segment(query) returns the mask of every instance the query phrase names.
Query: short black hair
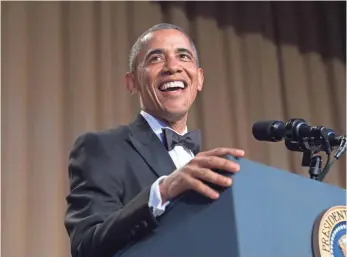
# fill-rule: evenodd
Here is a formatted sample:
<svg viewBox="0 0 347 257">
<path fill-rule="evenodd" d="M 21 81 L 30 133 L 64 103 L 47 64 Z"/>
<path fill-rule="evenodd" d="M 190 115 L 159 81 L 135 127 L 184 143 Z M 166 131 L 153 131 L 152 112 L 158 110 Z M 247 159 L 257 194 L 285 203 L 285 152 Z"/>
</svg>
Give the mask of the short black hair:
<svg viewBox="0 0 347 257">
<path fill-rule="evenodd" d="M 179 26 L 167 23 L 161 23 L 153 26 L 143 33 L 136 41 L 132 47 L 129 57 L 129 70 L 133 73 L 136 69 L 136 60 L 142 46 L 142 41 L 145 36 L 155 31 L 162 30 L 170 29 L 177 30 L 183 33 L 189 40 L 192 46 L 196 59 L 197 66 L 199 66 L 199 62 L 198 53 L 197 49 L 193 41 L 187 33 L 180 27 Z"/>
</svg>

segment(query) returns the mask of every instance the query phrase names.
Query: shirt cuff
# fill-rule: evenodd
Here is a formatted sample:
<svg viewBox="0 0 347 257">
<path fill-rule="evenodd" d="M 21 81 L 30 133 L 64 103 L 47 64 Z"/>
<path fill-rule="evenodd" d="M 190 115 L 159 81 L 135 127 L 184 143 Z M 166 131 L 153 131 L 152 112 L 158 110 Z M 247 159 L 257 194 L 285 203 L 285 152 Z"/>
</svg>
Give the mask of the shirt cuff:
<svg viewBox="0 0 347 257">
<path fill-rule="evenodd" d="M 151 187 L 150 193 L 148 206 L 151 208 L 152 208 L 152 212 L 155 218 L 163 214 L 165 211 L 166 206 L 171 202 L 168 201 L 164 203 L 166 204 L 162 204 L 162 199 L 161 197 L 159 185 L 162 180 L 168 176 L 162 176 L 153 183 Z"/>
</svg>

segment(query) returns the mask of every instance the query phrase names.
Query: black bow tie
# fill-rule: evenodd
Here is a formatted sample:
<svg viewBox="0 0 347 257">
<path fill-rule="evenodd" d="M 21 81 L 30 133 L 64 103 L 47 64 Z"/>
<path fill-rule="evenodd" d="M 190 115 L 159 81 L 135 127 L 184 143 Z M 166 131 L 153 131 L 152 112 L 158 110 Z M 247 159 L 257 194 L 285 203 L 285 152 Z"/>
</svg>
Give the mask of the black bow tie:
<svg viewBox="0 0 347 257">
<path fill-rule="evenodd" d="M 200 147 L 201 135 L 200 130 L 197 130 L 191 131 L 182 136 L 176 133 L 173 130 L 165 128 L 163 129 L 162 129 L 165 141 L 165 144 L 168 151 L 172 150 L 176 145 L 180 145 L 190 150 L 194 153 L 196 154 L 200 151 Z"/>
</svg>

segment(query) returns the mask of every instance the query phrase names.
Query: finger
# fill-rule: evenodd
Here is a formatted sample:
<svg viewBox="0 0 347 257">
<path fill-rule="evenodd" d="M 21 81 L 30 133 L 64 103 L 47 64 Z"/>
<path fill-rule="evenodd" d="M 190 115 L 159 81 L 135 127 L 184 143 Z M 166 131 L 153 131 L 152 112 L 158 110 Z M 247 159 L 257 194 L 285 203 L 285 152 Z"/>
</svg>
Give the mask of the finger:
<svg viewBox="0 0 347 257">
<path fill-rule="evenodd" d="M 227 155 L 231 155 L 236 157 L 240 157 L 244 156 L 245 153 L 244 150 L 240 149 L 232 148 L 219 147 L 221 148 L 217 148 L 204 152 L 202 152 L 201 155 L 215 156 L 219 156 L 221 157 Z"/>
<path fill-rule="evenodd" d="M 197 178 L 206 182 L 210 182 L 210 183 L 225 187 L 231 186 L 232 181 L 230 177 L 227 177 L 212 171 L 212 170 L 204 168 L 197 168 L 193 174 L 191 175 L 193 176 L 196 178 Z"/>
<path fill-rule="evenodd" d="M 196 157 L 194 161 L 202 168 L 213 169 L 218 169 L 223 170 L 229 172 L 238 172 L 240 169 L 240 165 L 228 159 L 215 156 L 199 156 L 201 157 Z"/>
<path fill-rule="evenodd" d="M 190 185 L 190 189 L 195 191 L 211 199 L 216 199 L 219 197 L 219 193 L 214 190 L 205 184 L 201 181 L 190 176 L 191 177 L 187 177 L 187 181 Z"/>
</svg>

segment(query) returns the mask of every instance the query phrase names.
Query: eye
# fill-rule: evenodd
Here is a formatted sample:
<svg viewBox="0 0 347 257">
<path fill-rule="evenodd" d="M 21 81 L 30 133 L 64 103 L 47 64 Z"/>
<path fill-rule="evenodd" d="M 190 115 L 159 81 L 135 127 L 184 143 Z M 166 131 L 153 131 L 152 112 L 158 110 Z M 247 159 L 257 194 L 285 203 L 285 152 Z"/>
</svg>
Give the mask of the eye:
<svg viewBox="0 0 347 257">
<path fill-rule="evenodd" d="M 158 62 L 162 60 L 162 57 L 160 56 L 154 56 L 150 58 L 149 62 L 152 63 Z"/>
<path fill-rule="evenodd" d="M 180 53 L 182 54 L 179 54 L 179 58 L 183 60 L 191 60 L 192 59 L 190 55 L 184 53 Z"/>
</svg>

